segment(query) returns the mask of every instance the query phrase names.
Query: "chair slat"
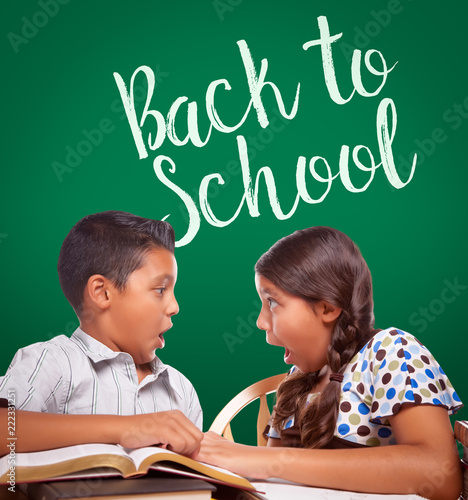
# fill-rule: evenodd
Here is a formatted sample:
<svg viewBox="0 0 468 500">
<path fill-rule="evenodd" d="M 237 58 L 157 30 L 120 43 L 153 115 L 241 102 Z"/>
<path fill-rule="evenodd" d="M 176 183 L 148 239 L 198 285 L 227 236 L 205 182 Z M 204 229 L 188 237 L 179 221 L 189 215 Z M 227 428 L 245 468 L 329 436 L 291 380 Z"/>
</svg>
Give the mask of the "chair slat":
<svg viewBox="0 0 468 500">
<path fill-rule="evenodd" d="M 267 402 L 266 394 L 260 397 L 260 404 L 257 422 L 257 446 L 266 446 L 267 440 L 263 434 L 263 432 L 270 418 L 270 411 Z"/>
<path fill-rule="evenodd" d="M 262 380 L 255 383 L 245 389 L 238 394 L 222 409 L 213 422 L 209 430 L 217 433 L 234 442 L 229 423 L 242 409 L 256 399 L 261 398 L 260 405 L 259 414 L 257 422 L 257 441 L 266 444 L 266 440 L 262 434 L 261 439 L 259 433 L 263 433 L 264 428 L 268 422 L 270 415 L 266 398 L 266 395 L 275 392 L 280 382 L 285 378 L 286 374 L 279 374 Z M 263 426 L 261 430 L 259 426 Z"/>
</svg>

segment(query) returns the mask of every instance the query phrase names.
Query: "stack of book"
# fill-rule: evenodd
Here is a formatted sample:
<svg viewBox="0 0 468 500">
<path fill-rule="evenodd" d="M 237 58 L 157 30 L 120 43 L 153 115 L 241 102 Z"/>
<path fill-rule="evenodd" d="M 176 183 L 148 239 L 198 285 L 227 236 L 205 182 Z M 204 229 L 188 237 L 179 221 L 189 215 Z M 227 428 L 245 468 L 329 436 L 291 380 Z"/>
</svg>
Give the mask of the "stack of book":
<svg viewBox="0 0 468 500">
<path fill-rule="evenodd" d="M 76 480 L 71 480 L 50 482 L 32 483 L 25 485 L 20 485 L 20 490 L 31 500 L 119 500 L 132 499 L 157 500 L 161 499 L 182 500 L 212 500 L 212 493 L 217 490 L 214 486 L 202 480 L 185 478 L 179 479 L 162 478 L 154 479 L 143 478 L 135 479 L 119 479 L 108 478 L 90 482 Z"/>
<path fill-rule="evenodd" d="M 455 429 L 455 437 L 461 444 L 463 448 L 462 467 L 463 465 L 463 485 L 462 496 L 463 500 L 468 500 L 468 421 L 456 421 L 454 429 Z"/>
<path fill-rule="evenodd" d="M 0 458 L 0 488 L 6 488 L 10 491 L 18 489 L 29 498 L 33 500 L 90 499 L 150 499 L 165 498 L 202 500 L 214 498 L 259 499 L 263 498 L 248 480 L 226 470 L 199 462 L 165 449 L 156 447 L 128 450 L 116 445 L 98 444 L 85 444 L 52 450 L 30 453 L 16 453 L 12 462 L 10 455 Z M 11 479 L 12 470 L 14 474 L 14 488 Z"/>
</svg>

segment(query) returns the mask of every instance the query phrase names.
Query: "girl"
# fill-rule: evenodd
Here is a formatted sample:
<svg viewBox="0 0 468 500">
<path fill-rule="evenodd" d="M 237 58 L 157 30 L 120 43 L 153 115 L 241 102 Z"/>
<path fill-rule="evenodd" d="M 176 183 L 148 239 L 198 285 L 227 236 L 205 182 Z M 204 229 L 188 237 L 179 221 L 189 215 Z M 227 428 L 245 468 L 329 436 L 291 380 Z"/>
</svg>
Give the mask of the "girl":
<svg viewBox="0 0 468 500">
<path fill-rule="evenodd" d="M 328 227 L 315 227 L 296 232 L 278 241 L 256 264 L 256 286 L 263 305 L 256 324 L 266 332 L 267 343 L 285 348 L 284 360 L 293 367 L 277 392 L 277 401 L 267 434 L 268 447 L 251 447 L 230 442 L 213 433 L 206 434 L 197 459 L 258 479 L 276 477 L 313 486 L 373 493 L 418 493 L 429 498 L 458 498 L 462 485 L 460 464 L 448 415 L 462 407 L 461 402 L 443 371 L 426 348 L 411 335 L 398 329 L 374 330 L 372 284 L 369 269 L 356 245 L 343 233 Z"/>
</svg>

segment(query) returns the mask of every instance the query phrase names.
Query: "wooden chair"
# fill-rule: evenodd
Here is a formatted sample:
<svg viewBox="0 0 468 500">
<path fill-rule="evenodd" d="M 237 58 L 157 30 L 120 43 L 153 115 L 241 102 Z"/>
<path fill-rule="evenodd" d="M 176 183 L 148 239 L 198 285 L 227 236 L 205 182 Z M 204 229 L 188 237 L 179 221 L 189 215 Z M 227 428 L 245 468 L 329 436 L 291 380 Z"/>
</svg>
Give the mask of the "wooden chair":
<svg viewBox="0 0 468 500">
<path fill-rule="evenodd" d="M 463 476 L 463 484 L 462 495 L 460 496 L 460 500 L 468 500 L 468 465 L 465 461 L 465 456 L 468 455 L 468 421 L 455 421 L 454 427 L 454 431 L 455 437 L 461 446 L 461 449 L 463 457 L 461 460 L 461 464 Z"/>
<path fill-rule="evenodd" d="M 267 402 L 266 395 L 275 392 L 280 382 L 285 378 L 286 374 L 281 374 L 272 376 L 257 382 L 248 387 L 235 396 L 221 411 L 214 420 L 209 430 L 217 433 L 223 436 L 230 441 L 234 441 L 230 425 L 231 420 L 245 407 L 256 399 L 260 398 L 260 404 L 257 421 L 257 442 L 258 446 L 265 446 L 267 442 L 266 438 L 263 436 L 263 432 L 270 418 L 270 411 Z"/>
</svg>

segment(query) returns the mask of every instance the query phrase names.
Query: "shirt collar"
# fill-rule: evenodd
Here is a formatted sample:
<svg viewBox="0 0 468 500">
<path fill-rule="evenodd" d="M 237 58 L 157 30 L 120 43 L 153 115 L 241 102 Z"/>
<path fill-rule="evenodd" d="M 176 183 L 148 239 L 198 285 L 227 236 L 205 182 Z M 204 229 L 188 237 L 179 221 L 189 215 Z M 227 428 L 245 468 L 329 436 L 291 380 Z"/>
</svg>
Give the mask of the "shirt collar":
<svg viewBox="0 0 468 500">
<path fill-rule="evenodd" d="M 71 340 L 95 363 L 106 360 L 114 359 L 118 357 L 123 357 L 132 363 L 134 363 L 133 359 L 130 354 L 123 352 L 113 351 L 98 340 L 84 332 L 79 326 L 71 336 Z M 154 379 L 165 372 L 169 374 L 168 369 L 168 365 L 164 364 L 157 356 L 150 362 L 150 366 L 153 373 Z M 180 396 L 179 391 L 175 390 Z"/>
<path fill-rule="evenodd" d="M 110 359 L 113 359 L 119 356 L 127 356 L 132 357 L 127 353 L 113 351 L 102 343 L 93 337 L 84 332 L 81 328 L 77 328 L 71 337 L 71 339 L 92 361 L 97 362 Z"/>
<path fill-rule="evenodd" d="M 174 391 L 182 399 L 184 395 L 179 385 L 174 377 L 171 378 L 171 372 L 169 369 L 170 367 L 164 363 L 156 356 L 150 363 L 152 374 L 147 376 L 142 381 L 140 387 L 143 387 L 157 379 L 159 377 L 164 377 L 169 379 L 166 387 L 170 387 L 170 390 Z"/>
<path fill-rule="evenodd" d="M 150 362 L 150 366 L 152 371 L 155 376 L 157 376 L 165 371 L 167 371 L 168 367 L 168 366 L 161 361 L 156 355 L 155 358 Z"/>
</svg>

